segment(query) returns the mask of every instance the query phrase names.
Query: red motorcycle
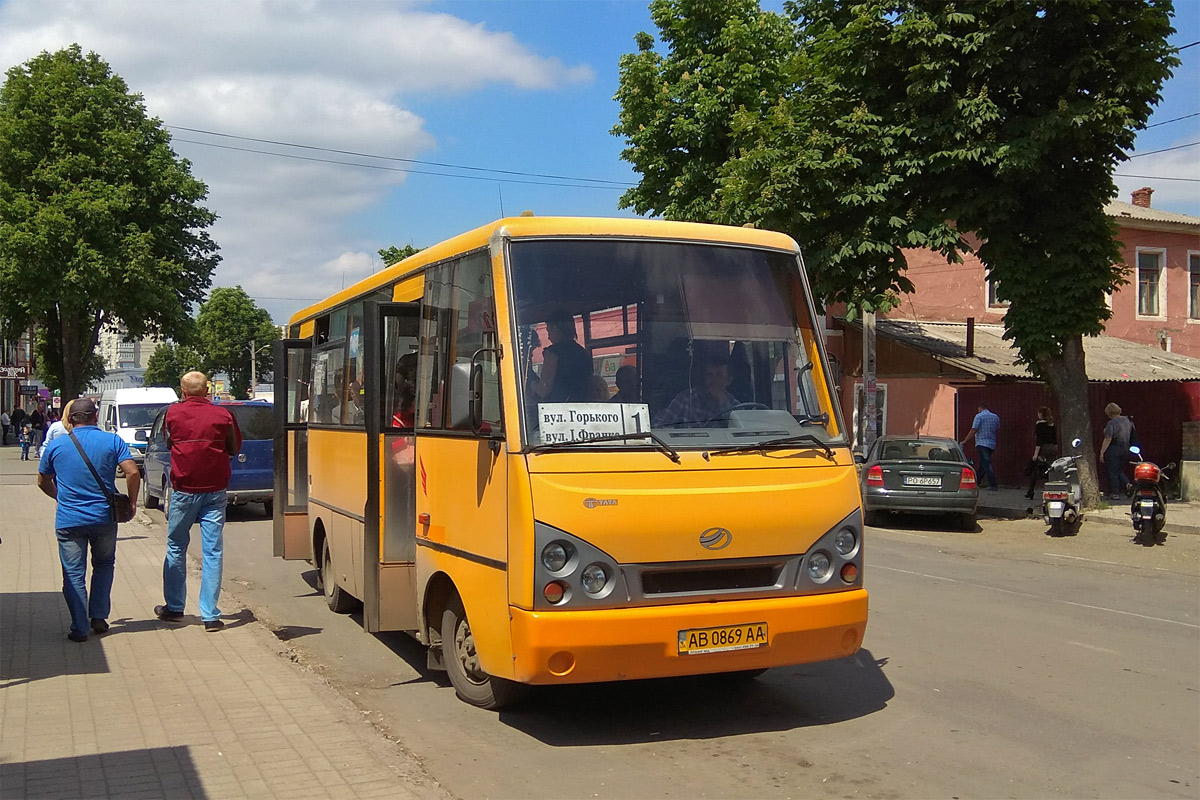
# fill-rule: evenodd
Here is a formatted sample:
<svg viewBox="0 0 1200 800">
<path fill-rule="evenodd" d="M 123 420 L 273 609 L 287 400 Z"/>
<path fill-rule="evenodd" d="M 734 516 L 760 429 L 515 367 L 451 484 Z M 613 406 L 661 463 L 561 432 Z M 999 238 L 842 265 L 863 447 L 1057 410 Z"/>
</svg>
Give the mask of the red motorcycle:
<svg viewBox="0 0 1200 800">
<path fill-rule="evenodd" d="M 1137 457 L 1134 463 L 1134 480 L 1130 487 L 1132 498 L 1130 514 L 1136 533 L 1133 541 L 1148 547 L 1165 544 L 1166 534 L 1164 529 L 1165 523 L 1166 502 L 1161 483 L 1168 479 L 1166 471 L 1174 468 L 1175 464 L 1171 463 L 1162 469 L 1154 463 L 1140 459 L 1140 448 L 1135 446 L 1130 448 L 1130 453 Z"/>
</svg>

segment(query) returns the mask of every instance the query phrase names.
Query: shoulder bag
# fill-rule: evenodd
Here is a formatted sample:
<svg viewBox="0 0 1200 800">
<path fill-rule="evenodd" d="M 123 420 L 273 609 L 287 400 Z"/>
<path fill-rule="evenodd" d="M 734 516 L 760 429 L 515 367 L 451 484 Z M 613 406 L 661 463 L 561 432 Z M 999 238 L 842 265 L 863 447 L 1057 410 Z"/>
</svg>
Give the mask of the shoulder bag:
<svg viewBox="0 0 1200 800">
<path fill-rule="evenodd" d="M 110 492 L 107 488 L 85 452 L 73 431 L 68 434 L 86 465 L 91 472 L 102 492 L 108 500 L 113 521 L 120 523 L 129 522 L 134 515 L 131 499 L 125 494 L 118 492 Z"/>
</svg>

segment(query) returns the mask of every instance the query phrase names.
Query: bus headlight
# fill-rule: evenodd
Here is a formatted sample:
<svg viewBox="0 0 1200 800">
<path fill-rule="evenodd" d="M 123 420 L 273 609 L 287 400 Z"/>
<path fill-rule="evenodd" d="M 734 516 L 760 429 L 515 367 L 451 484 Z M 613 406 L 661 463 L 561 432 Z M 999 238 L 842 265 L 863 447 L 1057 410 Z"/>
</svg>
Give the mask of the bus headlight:
<svg viewBox="0 0 1200 800">
<path fill-rule="evenodd" d="M 573 553 L 568 544 L 555 540 L 544 547 L 541 556 L 543 566 L 551 573 L 557 573 L 564 569 L 568 563 Z"/>
<path fill-rule="evenodd" d="M 817 551 L 809 557 L 807 565 L 807 570 L 809 578 L 816 583 L 824 583 L 830 576 L 832 568 L 832 564 L 829 555 L 822 551 Z"/>
<path fill-rule="evenodd" d="M 585 568 L 581 574 L 581 582 L 584 589 L 588 594 L 595 595 L 603 591 L 609 580 L 609 576 L 607 571 L 602 564 L 593 563 Z"/>
<path fill-rule="evenodd" d="M 839 530 L 835 537 L 835 546 L 838 552 L 843 556 L 848 556 L 852 554 L 857 546 L 857 537 L 852 529 L 847 527 Z"/>
</svg>

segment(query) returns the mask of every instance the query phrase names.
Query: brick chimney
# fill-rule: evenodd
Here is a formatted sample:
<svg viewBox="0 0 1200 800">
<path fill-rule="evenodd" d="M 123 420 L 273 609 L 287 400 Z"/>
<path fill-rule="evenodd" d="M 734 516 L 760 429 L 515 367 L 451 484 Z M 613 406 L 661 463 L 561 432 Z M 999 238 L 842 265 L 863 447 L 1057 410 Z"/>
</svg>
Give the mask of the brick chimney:
<svg viewBox="0 0 1200 800">
<path fill-rule="evenodd" d="M 1132 204 L 1136 206 L 1147 208 L 1151 208 L 1151 196 L 1155 189 L 1148 187 L 1144 187 L 1132 192 Z"/>
</svg>

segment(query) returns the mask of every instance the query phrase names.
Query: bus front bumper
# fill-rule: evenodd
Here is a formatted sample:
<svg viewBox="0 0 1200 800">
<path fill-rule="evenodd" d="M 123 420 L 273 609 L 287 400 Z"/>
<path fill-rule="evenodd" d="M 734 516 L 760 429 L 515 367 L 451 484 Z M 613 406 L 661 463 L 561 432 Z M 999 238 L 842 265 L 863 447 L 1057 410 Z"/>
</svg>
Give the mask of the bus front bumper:
<svg viewBox="0 0 1200 800">
<path fill-rule="evenodd" d="M 863 588 L 843 592 L 761 600 L 743 600 L 636 608 L 553 612 L 533 611 L 510 607 L 514 653 L 514 681 L 531 684 L 585 683 L 740 671 L 824 661 L 853 655 L 861 646 L 866 625 L 869 595 Z M 700 653 L 680 653 L 682 633 L 745 626 L 754 623 L 766 623 L 766 644 L 752 648 Z"/>
</svg>

